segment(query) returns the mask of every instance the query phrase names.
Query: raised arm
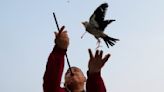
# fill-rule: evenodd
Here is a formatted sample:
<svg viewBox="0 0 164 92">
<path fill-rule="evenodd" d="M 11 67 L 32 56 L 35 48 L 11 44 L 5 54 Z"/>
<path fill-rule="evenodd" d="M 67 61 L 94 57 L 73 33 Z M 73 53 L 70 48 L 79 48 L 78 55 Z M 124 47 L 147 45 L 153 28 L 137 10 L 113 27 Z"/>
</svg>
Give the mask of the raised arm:
<svg viewBox="0 0 164 92">
<path fill-rule="evenodd" d="M 44 82 L 43 83 L 43 88 L 44 92 L 64 92 L 64 89 L 60 87 L 61 79 L 64 67 L 64 56 L 66 52 L 67 48 L 69 44 L 69 39 L 66 31 L 62 31 L 64 30 L 64 26 L 60 29 L 59 33 L 55 32 L 56 39 L 55 40 L 55 45 L 52 52 L 50 53 L 46 67 L 46 70 L 43 78 Z"/>
<path fill-rule="evenodd" d="M 103 53 L 103 51 L 101 51 L 97 50 L 94 57 L 94 55 L 93 55 L 91 50 L 89 48 L 88 52 L 89 51 L 90 58 L 88 66 L 89 70 L 88 69 L 87 75 L 88 77 L 86 86 L 87 92 L 106 92 L 106 90 L 103 80 L 101 76 L 101 70 L 104 65 L 107 61 L 110 56 L 110 54 L 105 55 L 104 59 L 103 57 L 102 59 Z"/>
</svg>

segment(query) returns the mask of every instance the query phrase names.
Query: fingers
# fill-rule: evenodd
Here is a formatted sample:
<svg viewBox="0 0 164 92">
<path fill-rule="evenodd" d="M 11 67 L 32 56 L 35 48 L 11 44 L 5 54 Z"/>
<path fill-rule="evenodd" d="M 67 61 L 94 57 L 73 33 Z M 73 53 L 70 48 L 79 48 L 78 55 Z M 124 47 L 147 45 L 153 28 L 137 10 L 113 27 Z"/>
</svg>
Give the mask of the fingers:
<svg viewBox="0 0 164 92">
<path fill-rule="evenodd" d="M 93 56 L 91 49 L 88 49 L 89 54 L 90 58 L 90 59 L 94 57 Z"/>
<path fill-rule="evenodd" d="M 59 34 L 64 30 L 65 26 L 62 26 L 59 31 Z"/>
<path fill-rule="evenodd" d="M 65 35 L 64 36 L 68 37 L 67 32 L 66 30 L 61 33 Z"/>
<path fill-rule="evenodd" d="M 54 33 L 56 37 L 58 36 L 63 32 L 65 34 L 67 34 L 67 31 L 64 31 L 65 26 L 62 26 L 59 31 L 60 32 L 54 32 Z"/>
<path fill-rule="evenodd" d="M 99 57 L 99 50 L 96 50 L 95 57 Z"/>
<path fill-rule="evenodd" d="M 103 52 L 101 49 L 99 57 L 102 58 Z"/>
<path fill-rule="evenodd" d="M 101 60 L 105 63 L 111 55 L 109 54 L 105 55 L 105 57 Z"/>
<path fill-rule="evenodd" d="M 101 59 L 103 55 L 103 51 L 101 50 L 102 51 L 96 50 L 95 57 L 100 58 Z"/>
</svg>

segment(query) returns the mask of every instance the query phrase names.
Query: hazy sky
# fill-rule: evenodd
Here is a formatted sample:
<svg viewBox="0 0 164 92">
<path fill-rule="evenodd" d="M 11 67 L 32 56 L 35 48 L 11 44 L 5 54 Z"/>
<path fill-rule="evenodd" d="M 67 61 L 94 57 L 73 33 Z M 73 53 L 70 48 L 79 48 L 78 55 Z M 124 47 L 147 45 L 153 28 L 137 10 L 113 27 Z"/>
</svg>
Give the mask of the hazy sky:
<svg viewBox="0 0 164 92">
<path fill-rule="evenodd" d="M 101 44 L 102 48 L 98 48 L 103 50 L 105 54 L 111 53 L 111 57 L 102 70 L 102 75 L 108 92 L 164 92 L 164 20 L 164 0 L 1 0 L 0 3 L 0 92 L 42 92 L 43 75 L 44 75 L 47 59 L 54 45 L 54 36 L 53 32 L 57 30 L 53 17 L 52 12 L 55 12 L 60 26 L 65 25 L 69 35 L 70 39 L 70 44 L 68 50 L 68 55 L 71 65 L 80 67 L 85 74 L 87 70 L 87 65 L 89 57 L 87 50 L 90 47 L 94 53 L 96 46 L 96 41 L 94 37 L 88 33 L 84 37 L 83 39 L 80 38 L 85 30 L 81 22 L 88 20 L 93 12 L 98 6 L 104 2 L 108 2 L 109 6 L 107 11 L 106 18 L 116 19 L 116 21 L 114 22 L 105 29 L 105 33 L 106 33 L 112 37 L 119 38 L 120 40 L 115 46 L 108 49 L 103 41 Z M 65 64 L 65 70 L 69 67 Z"/>
</svg>

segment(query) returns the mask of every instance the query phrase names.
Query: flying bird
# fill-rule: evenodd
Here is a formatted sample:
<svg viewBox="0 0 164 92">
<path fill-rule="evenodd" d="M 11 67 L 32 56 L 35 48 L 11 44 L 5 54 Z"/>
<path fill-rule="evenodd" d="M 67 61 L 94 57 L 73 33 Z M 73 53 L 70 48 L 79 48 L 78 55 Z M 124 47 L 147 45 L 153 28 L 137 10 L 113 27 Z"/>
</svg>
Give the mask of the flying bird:
<svg viewBox="0 0 164 92">
<path fill-rule="evenodd" d="M 107 7 L 108 9 L 108 4 L 106 3 L 104 3 L 100 5 L 94 12 L 91 16 L 88 23 L 88 21 L 82 22 L 82 23 L 84 26 L 86 30 L 87 31 L 82 35 L 81 39 L 83 37 L 85 33 L 88 32 L 94 36 L 97 40 L 98 45 L 97 49 L 100 45 L 100 38 L 103 39 L 109 49 L 109 45 L 113 46 L 114 44 L 115 46 L 116 41 L 119 41 L 119 39 L 113 38 L 104 33 L 104 31 L 108 24 L 110 24 L 114 21 L 116 20 L 113 19 L 109 20 L 105 20 L 104 18 L 106 13 Z"/>
</svg>

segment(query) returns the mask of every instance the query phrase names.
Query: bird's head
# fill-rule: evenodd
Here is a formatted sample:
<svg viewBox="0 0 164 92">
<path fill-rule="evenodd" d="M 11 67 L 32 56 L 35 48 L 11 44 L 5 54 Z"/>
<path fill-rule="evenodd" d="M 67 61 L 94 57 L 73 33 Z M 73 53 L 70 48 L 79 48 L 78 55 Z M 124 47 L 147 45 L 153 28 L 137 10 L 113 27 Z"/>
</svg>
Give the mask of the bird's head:
<svg viewBox="0 0 164 92">
<path fill-rule="evenodd" d="M 89 22 L 86 21 L 81 23 L 83 24 L 85 28 L 89 25 Z"/>
</svg>

